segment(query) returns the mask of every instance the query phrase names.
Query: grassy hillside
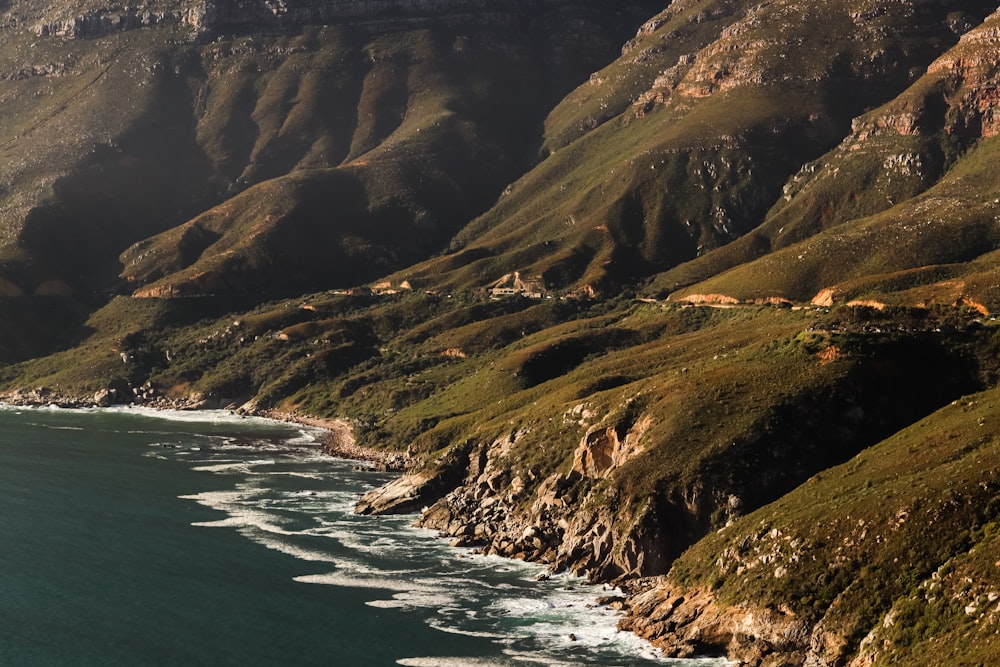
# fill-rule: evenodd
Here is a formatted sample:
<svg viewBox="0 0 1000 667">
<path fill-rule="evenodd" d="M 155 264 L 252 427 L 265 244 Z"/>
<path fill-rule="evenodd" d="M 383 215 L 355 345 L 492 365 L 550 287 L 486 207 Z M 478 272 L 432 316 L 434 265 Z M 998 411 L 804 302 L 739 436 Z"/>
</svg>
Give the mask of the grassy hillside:
<svg viewBox="0 0 1000 667">
<path fill-rule="evenodd" d="M 646 24 L 617 61 L 596 73 L 554 109 L 546 122 L 546 160 L 509 187 L 497 205 L 462 231 L 453 243 L 453 253 L 400 273 L 399 277 L 453 288 L 479 284 L 515 270 L 541 276 L 551 288 L 577 288 L 584 285 L 607 293 L 720 248 L 758 228 L 785 193 L 787 181 L 850 134 L 852 119 L 904 92 L 924 69 L 957 41 L 960 29 L 979 24 L 988 12 L 971 2 L 950 7 L 893 5 L 870 13 L 859 3 L 814 3 L 808 7 L 794 1 L 747 6 L 729 2 L 697 3 L 678 1 Z M 763 235 L 753 233 L 743 259 L 752 258 Z M 901 193 L 914 192 L 913 184 L 900 188 Z"/>
<path fill-rule="evenodd" d="M 824 471 L 781 500 L 743 518 L 700 542 L 676 562 L 666 585 L 709 589 L 720 605 L 775 609 L 787 619 L 815 626 L 812 653 L 829 662 L 842 665 L 854 655 L 878 665 L 990 664 L 1000 655 L 995 636 L 995 581 L 997 509 L 995 467 L 997 391 L 965 396 L 840 466 Z"/>
<path fill-rule="evenodd" d="M 997 14 L 975 2 L 923 3 L 694 0 L 609 6 L 588 2 L 498 3 L 492 10 L 436 14 L 436 7 L 339 21 L 308 21 L 317 3 L 298 4 L 295 22 L 254 30 L 254 14 L 174 15 L 184 4 L 163 1 L 164 21 L 143 27 L 111 21 L 101 6 L 0 5 L 0 387 L 36 397 L 87 396 L 113 388 L 117 400 L 282 412 L 348 419 L 360 444 L 410 454 L 405 503 L 364 500 L 376 512 L 428 507 L 420 520 L 465 545 L 629 585 L 627 625 L 678 654 L 724 652 L 754 665 L 988 663 L 995 658 L 996 479 L 993 465 L 1000 350 L 993 314 L 1000 306 L 1000 174 L 997 170 Z"/>
<path fill-rule="evenodd" d="M 367 16 L 354 10 L 341 20 L 309 23 L 328 9 L 309 2 L 289 13 L 287 25 L 252 27 L 253 7 L 207 15 L 179 0 L 148 7 L 154 20 L 97 6 L 76 7 L 21 3 L 0 8 L 0 99 L 5 117 L 0 140 L 0 293 L 11 296 L 126 292 L 156 281 L 156 288 L 186 293 L 210 291 L 282 294 L 361 284 L 445 248 L 454 232 L 489 206 L 505 185 L 536 161 L 544 116 L 555 102 L 610 58 L 659 3 L 640 0 L 606 9 L 593 3 L 555 2 L 524 11 L 514 1 L 497 4 L 489 14 L 468 13 L 450 5 Z M 263 220 L 271 232 L 255 236 L 246 231 Z M 218 278 L 202 284 L 190 276 L 207 273 Z M 314 265 L 342 263 L 337 271 Z"/>
</svg>

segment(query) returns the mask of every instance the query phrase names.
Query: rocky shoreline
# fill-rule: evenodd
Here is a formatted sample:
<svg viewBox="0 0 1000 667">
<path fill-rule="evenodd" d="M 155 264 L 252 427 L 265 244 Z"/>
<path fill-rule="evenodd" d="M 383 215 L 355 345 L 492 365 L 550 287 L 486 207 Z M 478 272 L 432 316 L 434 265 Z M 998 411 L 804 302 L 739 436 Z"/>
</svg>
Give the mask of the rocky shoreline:
<svg viewBox="0 0 1000 667">
<path fill-rule="evenodd" d="M 355 441 L 350 423 L 346 420 L 310 417 L 301 414 L 258 409 L 249 402 L 204 399 L 199 397 L 171 398 L 143 389 L 111 387 L 97 392 L 91 397 L 66 394 L 55 389 L 41 387 L 28 390 L 22 389 L 0 394 L 0 404 L 28 407 L 56 407 L 66 409 L 104 408 L 131 405 L 158 410 L 196 411 L 201 410 L 226 410 L 239 415 L 260 417 L 293 423 L 322 430 L 321 444 L 323 452 L 331 456 L 366 463 L 366 468 L 386 472 L 401 472 L 409 468 L 412 462 L 404 453 L 385 451 L 359 445 Z"/>
<path fill-rule="evenodd" d="M 608 606 L 622 614 L 617 628 L 639 636 L 661 650 L 664 657 L 685 659 L 711 657 L 731 660 L 734 664 L 762 667 L 803 665 L 809 651 L 816 630 L 803 620 L 773 609 L 757 607 L 750 603 L 730 607 L 719 602 L 711 591 L 681 587 L 667 575 L 649 573 L 666 571 L 665 556 L 657 551 L 656 537 L 640 518 L 624 516 L 605 507 L 595 508 L 585 500 L 586 477 L 578 470 L 550 476 L 532 489 L 496 459 L 497 447 L 487 447 L 439 466 L 436 470 L 414 468 L 362 497 L 355 508 L 361 514 L 419 513 L 418 525 L 435 530 L 455 547 L 468 548 L 478 553 L 547 564 L 552 572 L 569 571 L 598 585 L 610 583 L 625 594 L 596 599 L 596 604 Z M 828 664 L 819 660 L 814 667 Z"/>
<path fill-rule="evenodd" d="M 405 473 L 359 499 L 355 510 L 360 514 L 415 513 L 419 525 L 437 530 L 457 548 L 471 548 L 476 552 L 548 564 L 553 572 L 567 570 L 590 579 L 595 584 L 613 584 L 626 592 L 626 597 L 608 596 L 595 602 L 624 613 L 618 628 L 634 633 L 662 649 L 665 656 L 686 657 L 719 652 L 722 642 L 706 640 L 696 622 L 694 632 L 685 636 L 678 630 L 702 614 L 691 609 L 694 599 L 685 604 L 670 604 L 675 598 L 657 585 L 662 578 L 621 576 L 641 568 L 635 544 L 624 557 L 618 552 L 616 567 L 600 566 L 612 542 L 612 515 L 572 517 L 568 507 L 559 500 L 562 485 L 573 480 L 555 480 L 546 485 L 535 504 L 537 515 L 532 523 L 519 516 L 514 507 L 517 493 L 502 495 L 493 465 L 430 473 L 413 469 L 414 462 L 406 454 L 379 450 L 357 444 L 348 420 L 313 417 L 296 413 L 257 409 L 251 402 L 208 400 L 197 397 L 171 398 L 130 388 L 109 387 L 90 397 L 66 394 L 48 387 L 0 393 L 0 405 L 86 409 L 128 406 L 177 411 L 226 410 L 235 414 L 279 420 L 321 430 L 321 450 L 330 456 L 359 462 L 359 469 Z M 677 615 L 686 616 L 686 622 L 677 623 Z"/>
</svg>

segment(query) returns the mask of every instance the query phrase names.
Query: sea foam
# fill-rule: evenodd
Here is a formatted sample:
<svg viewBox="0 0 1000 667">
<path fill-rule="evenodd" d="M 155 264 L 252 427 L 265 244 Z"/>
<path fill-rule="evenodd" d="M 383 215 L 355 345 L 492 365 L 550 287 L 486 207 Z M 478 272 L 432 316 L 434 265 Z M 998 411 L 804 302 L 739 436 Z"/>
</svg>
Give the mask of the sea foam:
<svg viewBox="0 0 1000 667">
<path fill-rule="evenodd" d="M 397 660 L 395 664 L 405 667 L 509 667 L 509 661 L 498 659 L 467 657 L 433 656 L 435 657 L 416 657 Z"/>
</svg>

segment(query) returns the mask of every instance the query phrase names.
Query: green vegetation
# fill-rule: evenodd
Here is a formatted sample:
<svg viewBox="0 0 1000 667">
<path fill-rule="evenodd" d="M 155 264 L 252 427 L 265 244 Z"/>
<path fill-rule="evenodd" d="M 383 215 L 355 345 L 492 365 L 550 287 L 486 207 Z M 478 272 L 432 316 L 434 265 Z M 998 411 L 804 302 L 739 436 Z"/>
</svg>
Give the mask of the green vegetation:
<svg viewBox="0 0 1000 667">
<path fill-rule="evenodd" d="M 709 536 L 678 559 L 671 576 L 679 581 L 713 588 L 720 599 L 733 604 L 748 600 L 764 606 L 773 605 L 813 622 L 822 619 L 825 626 L 848 640 L 843 656 L 859 650 L 888 654 L 880 664 L 941 664 L 941 650 L 975 664 L 994 661 L 1000 648 L 991 636 L 996 622 L 989 600 L 996 558 L 997 482 L 991 462 L 997 454 L 996 390 L 961 398 L 842 465 L 828 469 L 782 499 Z M 935 655 L 919 659 L 921 645 L 935 644 Z M 988 560 L 990 569 L 976 571 L 976 578 L 967 576 Z"/>
<path fill-rule="evenodd" d="M 990 664 L 998 658 L 998 491 L 1000 342 L 993 316 L 1000 308 L 1000 125 L 995 117 L 999 17 L 971 0 L 924 4 L 844 2 L 626 2 L 499 2 L 486 14 L 401 15 L 315 26 L 306 21 L 257 32 L 234 14 L 228 27 L 173 22 L 75 39 L 51 37 L 81 12 L 107 12 L 97 3 L 61 8 L 31 2 L 0 5 L 0 390 L 86 397 L 112 387 L 154 400 L 348 419 L 360 445 L 408 453 L 438 492 L 460 487 L 438 511 L 449 527 L 476 518 L 489 550 L 547 559 L 604 579 L 668 574 L 663 585 L 710 595 L 719 608 L 759 610 L 804 624 L 799 646 L 767 646 L 776 661 L 890 664 Z M 531 286 L 523 295 L 489 293 L 512 276 Z M 728 649 L 753 651 L 761 635 L 734 638 Z"/>
</svg>

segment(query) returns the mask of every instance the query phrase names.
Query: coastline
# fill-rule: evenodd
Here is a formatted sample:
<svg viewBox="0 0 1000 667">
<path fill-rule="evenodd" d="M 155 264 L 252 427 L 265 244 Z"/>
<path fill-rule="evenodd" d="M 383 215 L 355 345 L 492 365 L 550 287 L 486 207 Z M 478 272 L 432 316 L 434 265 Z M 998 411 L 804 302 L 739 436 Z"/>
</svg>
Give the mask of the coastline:
<svg viewBox="0 0 1000 667">
<path fill-rule="evenodd" d="M 172 410 L 194 412 L 210 410 L 220 410 L 251 417 L 259 417 L 301 425 L 322 431 L 320 443 L 323 452 L 332 457 L 367 463 L 369 468 L 383 472 L 403 472 L 411 466 L 411 460 L 405 453 L 385 451 L 357 444 L 350 421 L 340 418 L 324 418 L 308 416 L 293 412 L 283 412 L 272 410 L 258 410 L 245 404 L 239 407 L 233 402 L 215 405 L 203 400 L 199 401 L 184 398 L 172 399 L 161 396 L 130 396 L 128 400 L 115 400 L 114 393 L 99 392 L 92 398 L 68 395 L 43 387 L 31 390 L 20 389 L 0 394 L 0 404 L 25 407 L 57 407 L 65 409 L 85 409 L 133 406 L 156 410 Z"/>
<path fill-rule="evenodd" d="M 401 472 L 409 469 L 411 461 L 406 454 L 399 452 L 391 452 L 364 446 L 357 444 L 353 434 L 353 428 L 348 420 L 339 418 L 322 418 L 306 416 L 296 413 L 288 413 L 273 411 L 262 411 L 258 416 L 293 423 L 323 430 L 322 450 L 328 455 L 339 458 L 370 463 L 376 469 L 383 472 Z"/>
<path fill-rule="evenodd" d="M 174 399 L 159 397 L 103 405 L 95 398 L 68 395 L 42 388 L 37 390 L 20 390 L 0 394 L 0 405 L 34 408 L 50 407 L 71 410 L 83 410 L 123 408 L 135 408 L 158 412 L 174 411 L 192 414 L 211 412 L 222 412 L 237 417 L 256 417 L 306 427 L 312 430 L 311 437 L 315 437 L 322 453 L 333 458 L 359 462 L 355 469 L 385 472 L 405 472 L 411 468 L 413 462 L 405 453 L 385 451 L 357 444 L 350 421 L 342 418 L 320 418 L 297 413 L 272 410 L 259 410 L 247 403 L 238 406 L 233 402 L 221 404 L 184 398 Z M 630 606 L 626 600 L 634 597 L 628 586 L 618 582 L 620 589 L 600 596 L 595 594 L 589 608 L 606 608 L 616 612 L 617 622 L 612 625 L 661 651 L 665 648 L 639 629 L 626 626 Z M 541 559 L 517 557 L 477 547 L 469 553 L 501 557 L 511 561 L 520 560 L 551 568 L 551 564 Z M 548 581 L 555 572 L 537 574 L 536 581 Z M 448 532 L 439 529 L 437 538 L 447 542 Z M 562 640 L 577 642 L 577 634 L 571 633 Z M 613 584 L 608 581 L 590 581 L 587 585 Z M 451 546 L 458 549 L 476 544 L 461 545 L 453 542 Z M 569 570 L 565 568 L 561 571 L 568 574 Z"/>
</svg>

